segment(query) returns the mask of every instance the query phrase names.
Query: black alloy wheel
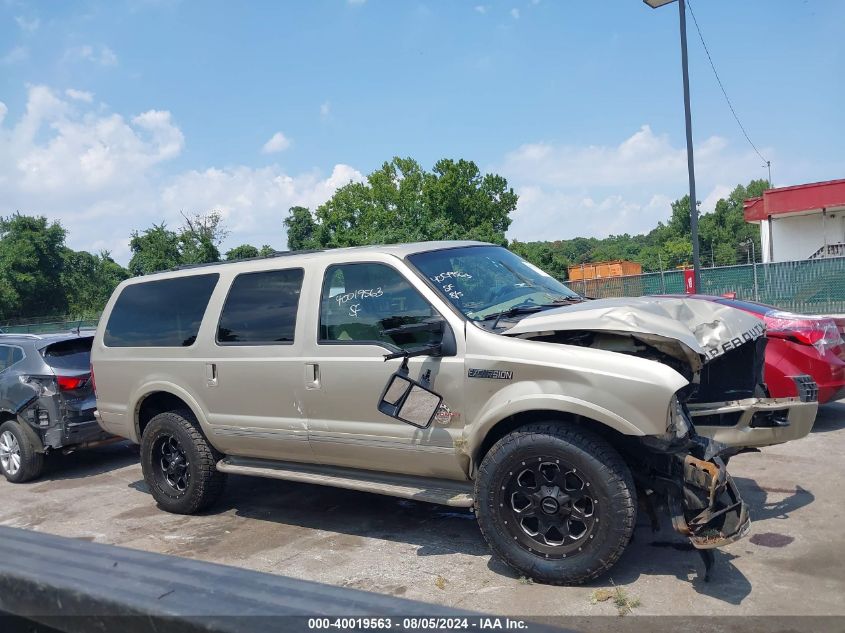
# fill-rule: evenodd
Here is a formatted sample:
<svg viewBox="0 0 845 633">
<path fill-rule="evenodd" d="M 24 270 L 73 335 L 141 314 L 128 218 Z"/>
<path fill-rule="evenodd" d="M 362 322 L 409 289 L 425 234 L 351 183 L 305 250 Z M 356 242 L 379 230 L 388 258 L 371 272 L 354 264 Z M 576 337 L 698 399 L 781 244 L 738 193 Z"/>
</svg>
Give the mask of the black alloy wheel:
<svg viewBox="0 0 845 633">
<path fill-rule="evenodd" d="M 184 450 L 176 437 L 169 435 L 162 435 L 157 438 L 153 448 L 153 453 L 158 459 L 159 468 L 156 472 L 157 483 L 169 486 L 176 495 L 184 494 L 187 490 L 190 479 L 190 464 Z"/>
<path fill-rule="evenodd" d="M 530 552 L 542 554 L 546 558 L 563 558 L 582 549 L 584 543 L 592 538 L 596 521 L 596 500 L 590 494 L 591 483 L 574 467 L 556 458 L 542 456 L 523 463 L 521 467 L 510 472 L 504 488 L 501 492 L 500 507 L 504 508 L 508 517 L 505 522 L 507 529 L 519 545 Z"/>
</svg>

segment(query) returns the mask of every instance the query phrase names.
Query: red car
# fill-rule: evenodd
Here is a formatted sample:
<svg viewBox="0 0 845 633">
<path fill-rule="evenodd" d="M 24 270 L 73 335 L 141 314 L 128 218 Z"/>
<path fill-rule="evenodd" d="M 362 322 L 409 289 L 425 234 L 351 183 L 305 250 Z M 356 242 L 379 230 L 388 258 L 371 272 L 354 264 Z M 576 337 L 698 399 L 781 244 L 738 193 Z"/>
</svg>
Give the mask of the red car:
<svg viewBox="0 0 845 633">
<path fill-rule="evenodd" d="M 775 307 L 754 302 L 719 296 L 701 295 L 673 295 L 675 296 L 707 300 L 739 309 L 753 314 L 765 322 L 769 341 L 766 348 L 764 378 L 772 397 L 794 397 L 798 395 L 797 386 L 791 377 L 806 374 L 813 378 L 818 386 L 818 402 L 822 404 L 845 397 L 845 318 L 800 315 L 782 311 Z"/>
</svg>

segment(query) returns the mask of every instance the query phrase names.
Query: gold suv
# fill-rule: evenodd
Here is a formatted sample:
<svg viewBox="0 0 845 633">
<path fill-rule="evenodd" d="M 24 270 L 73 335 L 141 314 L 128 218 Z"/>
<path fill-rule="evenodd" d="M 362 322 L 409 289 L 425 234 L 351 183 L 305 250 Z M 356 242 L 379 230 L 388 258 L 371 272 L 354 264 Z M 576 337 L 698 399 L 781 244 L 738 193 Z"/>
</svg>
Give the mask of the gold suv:
<svg viewBox="0 0 845 633">
<path fill-rule="evenodd" d="M 762 384 L 764 324 L 749 314 L 713 303 L 679 298 L 584 299 L 538 268 L 503 248 L 478 242 L 431 242 L 298 253 L 177 270 L 126 280 L 115 291 L 101 319 L 92 350 L 99 422 L 104 430 L 140 443 L 144 476 L 160 508 L 174 513 L 194 513 L 212 504 L 223 489 L 227 472 L 336 486 L 473 509 L 486 540 L 502 559 L 533 580 L 562 584 L 586 582 L 611 568 L 627 545 L 634 529 L 639 494 L 668 507 L 675 527 L 703 551 L 742 537 L 750 527 L 747 510 L 725 469 L 724 459 L 745 449 L 799 438 L 809 433 L 818 407 L 809 388 L 798 398 L 769 400 Z"/>
</svg>

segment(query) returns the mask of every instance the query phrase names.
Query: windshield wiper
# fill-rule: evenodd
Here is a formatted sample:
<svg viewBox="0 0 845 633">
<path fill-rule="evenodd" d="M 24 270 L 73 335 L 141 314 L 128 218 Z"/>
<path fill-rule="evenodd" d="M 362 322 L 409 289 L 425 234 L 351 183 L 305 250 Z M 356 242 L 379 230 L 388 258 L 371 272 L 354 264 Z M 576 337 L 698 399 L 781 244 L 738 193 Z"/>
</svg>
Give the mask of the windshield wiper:
<svg viewBox="0 0 845 633">
<path fill-rule="evenodd" d="M 546 306 L 542 304 L 522 304 L 501 310 L 496 316 L 491 329 L 495 329 L 502 317 L 507 316 L 513 316 L 522 313 L 529 313 L 539 311 L 545 308 Z M 488 320 L 493 317 L 491 315 L 482 320 Z"/>
<path fill-rule="evenodd" d="M 496 315 L 493 323 L 491 329 L 495 330 L 501 318 L 512 316 L 522 313 L 528 313 L 537 312 L 542 310 L 554 308 L 567 303 L 578 303 L 583 300 L 579 297 L 562 297 L 545 304 L 522 304 L 510 307 L 502 310 Z M 488 320 L 493 317 L 491 315 L 482 320 Z"/>
</svg>

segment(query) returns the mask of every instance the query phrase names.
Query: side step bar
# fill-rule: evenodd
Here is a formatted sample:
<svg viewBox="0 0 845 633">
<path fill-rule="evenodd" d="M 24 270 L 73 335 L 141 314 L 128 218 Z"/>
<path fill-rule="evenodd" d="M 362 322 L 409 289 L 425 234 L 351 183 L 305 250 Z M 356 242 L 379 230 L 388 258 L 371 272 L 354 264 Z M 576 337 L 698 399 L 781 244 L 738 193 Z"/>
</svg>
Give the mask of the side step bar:
<svg viewBox="0 0 845 633">
<path fill-rule="evenodd" d="M 415 477 L 404 475 L 319 465 L 305 464 L 228 456 L 219 461 L 216 466 L 218 471 L 231 474 L 256 476 L 364 491 L 454 507 L 470 508 L 473 504 L 472 482 Z"/>
</svg>

